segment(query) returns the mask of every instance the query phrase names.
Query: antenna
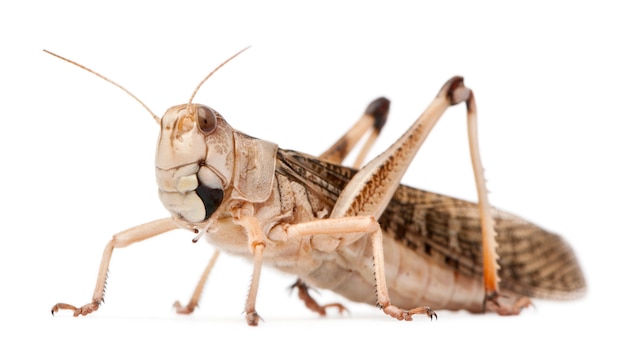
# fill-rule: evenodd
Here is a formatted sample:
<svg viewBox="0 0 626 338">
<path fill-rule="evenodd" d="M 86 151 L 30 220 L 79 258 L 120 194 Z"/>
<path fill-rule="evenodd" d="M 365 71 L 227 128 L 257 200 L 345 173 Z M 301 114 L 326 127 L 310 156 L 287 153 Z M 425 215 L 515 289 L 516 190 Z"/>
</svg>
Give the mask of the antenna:
<svg viewBox="0 0 626 338">
<path fill-rule="evenodd" d="M 248 46 L 238 52 L 223 62 L 219 65 L 204 78 L 197 86 L 189 99 L 187 106 L 187 111 L 189 112 L 190 111 L 190 107 L 195 96 L 203 84 L 218 70 L 230 61 L 251 47 L 252 46 Z"/>
<path fill-rule="evenodd" d="M 156 115 L 138 98 L 128 90 L 122 86 L 117 83 L 98 73 L 78 63 L 68 59 L 56 54 L 44 49 L 43 51 L 60 59 L 79 67 L 91 73 L 112 84 L 124 91 L 142 105 L 152 116 L 156 122 L 160 125 L 160 118 Z"/>
</svg>

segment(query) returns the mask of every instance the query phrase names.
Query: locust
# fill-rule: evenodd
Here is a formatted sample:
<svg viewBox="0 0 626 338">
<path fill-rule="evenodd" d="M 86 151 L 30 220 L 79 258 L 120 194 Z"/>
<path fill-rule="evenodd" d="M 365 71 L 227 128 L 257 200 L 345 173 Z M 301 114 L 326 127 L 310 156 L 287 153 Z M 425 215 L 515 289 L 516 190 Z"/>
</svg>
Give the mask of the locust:
<svg viewBox="0 0 626 338">
<path fill-rule="evenodd" d="M 190 314 L 196 308 L 210 272 L 221 252 L 247 257 L 252 263 L 251 281 L 244 308 L 247 324 L 255 327 L 261 319 L 255 306 L 262 267 L 266 265 L 297 277 L 293 287 L 309 309 L 324 316 L 330 307 L 342 312 L 347 309 L 340 303 L 320 305 L 309 293 L 310 288 L 327 289 L 353 301 L 375 305 L 392 318 L 409 321 L 418 314 L 437 319 L 436 310 L 465 310 L 476 313 L 493 312 L 503 315 L 515 315 L 531 304 L 531 298 L 574 299 L 586 293 L 585 278 L 571 246 L 559 236 L 510 213 L 492 207 L 489 203 L 478 144 L 476 105 L 473 92 L 465 86 L 463 78 L 456 75 L 446 82 L 426 109 L 405 132 L 383 152 L 363 165 L 364 159 L 386 123 L 391 102 L 383 96 L 371 102 L 360 119 L 319 157 L 281 148 L 277 144 L 250 136 L 231 127 L 220 113 L 209 106 L 192 102 L 203 82 L 243 50 L 218 66 L 201 81 L 187 102 L 170 108 L 160 118 L 125 88 L 84 66 L 50 52 L 46 52 L 82 68 L 121 88 L 143 105 L 160 126 L 155 165 L 159 197 L 171 216 L 136 226 L 115 234 L 105 247 L 91 301 L 80 308 L 63 302 L 55 304 L 51 311 L 71 310 L 74 316 L 91 314 L 102 306 L 110 259 L 115 250 L 176 229 L 192 231 L 194 244 L 204 237 L 215 249 L 188 303 L 175 302 L 177 313 Z M 401 180 L 420 147 L 447 108 L 460 103 L 466 104 L 469 145 L 478 199 L 476 203 L 402 185 Z M 353 166 L 342 163 L 368 133 Z"/>
</svg>

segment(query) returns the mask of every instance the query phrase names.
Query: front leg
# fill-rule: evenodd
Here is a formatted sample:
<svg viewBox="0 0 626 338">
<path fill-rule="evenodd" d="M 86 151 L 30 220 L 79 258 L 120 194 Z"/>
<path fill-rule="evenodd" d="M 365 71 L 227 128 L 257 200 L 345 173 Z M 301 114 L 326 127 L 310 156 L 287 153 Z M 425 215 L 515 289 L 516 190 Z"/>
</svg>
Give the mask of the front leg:
<svg viewBox="0 0 626 338">
<path fill-rule="evenodd" d="M 246 320 L 249 326 L 257 326 L 260 319 L 262 319 L 258 314 L 256 310 L 256 299 L 259 286 L 261 269 L 263 261 L 263 253 L 267 243 L 267 239 L 262 229 L 258 219 L 254 215 L 254 207 L 251 203 L 245 202 L 232 208 L 231 211 L 234 216 L 234 222 L 243 227 L 247 234 L 248 240 L 248 247 L 253 257 L 253 272 L 248 294 L 245 305 Z"/>
<path fill-rule="evenodd" d="M 169 231 L 178 228 L 174 221 L 170 218 L 158 220 L 131 228 L 114 235 L 105 248 L 101 261 L 98 273 L 95 290 L 92 298 L 92 302 L 80 307 L 76 307 L 72 305 L 64 303 L 58 303 L 53 306 L 51 311 L 53 315 L 60 310 L 72 310 L 74 316 L 86 315 L 97 310 L 104 300 L 104 295 L 108 269 L 114 248 L 122 248 L 132 244 Z"/>
<path fill-rule="evenodd" d="M 248 325 L 253 326 L 257 326 L 259 321 L 263 319 L 257 314 L 256 308 L 256 300 L 258 288 L 259 287 L 260 275 L 262 265 L 263 251 L 265 247 L 265 244 L 259 243 L 254 245 L 251 249 L 253 254 L 253 261 L 254 265 L 251 283 L 249 288 L 249 292 L 246 300 L 245 307 L 246 318 Z"/>
<path fill-rule="evenodd" d="M 220 252 L 219 250 L 215 250 L 211 258 L 195 288 L 191 298 L 185 307 L 178 301 L 175 302 L 173 306 L 178 314 L 191 314 L 195 309 L 198 305 L 203 290 L 209 275 L 219 256 Z"/>
</svg>

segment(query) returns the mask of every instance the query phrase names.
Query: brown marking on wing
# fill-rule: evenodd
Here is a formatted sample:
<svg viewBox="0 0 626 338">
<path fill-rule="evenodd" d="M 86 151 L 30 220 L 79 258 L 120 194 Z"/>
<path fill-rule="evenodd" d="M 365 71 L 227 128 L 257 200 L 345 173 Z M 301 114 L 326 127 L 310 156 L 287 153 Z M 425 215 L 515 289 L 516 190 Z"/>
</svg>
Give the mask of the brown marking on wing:
<svg viewBox="0 0 626 338">
<path fill-rule="evenodd" d="M 481 232 L 479 211 L 475 203 L 401 185 L 378 221 L 385 232 L 414 251 L 430 256 L 463 274 L 482 278 Z M 498 262 L 502 288 L 528 297 L 559 299 L 573 299 L 583 294 L 586 286 L 584 276 L 571 247 L 562 238 L 512 214 L 493 208 L 493 216 L 496 223 Z M 277 172 L 301 183 L 312 193 L 328 203 L 331 208 L 341 191 L 357 170 L 324 162 L 312 156 L 293 151 L 279 149 L 278 156 Z"/>
</svg>

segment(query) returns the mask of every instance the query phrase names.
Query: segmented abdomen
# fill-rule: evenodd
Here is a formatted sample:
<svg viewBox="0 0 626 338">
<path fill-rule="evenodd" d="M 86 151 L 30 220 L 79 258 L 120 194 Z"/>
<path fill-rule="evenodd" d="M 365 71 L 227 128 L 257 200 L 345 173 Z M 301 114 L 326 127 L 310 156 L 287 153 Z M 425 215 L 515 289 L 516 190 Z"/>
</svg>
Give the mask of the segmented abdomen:
<svg viewBox="0 0 626 338">
<path fill-rule="evenodd" d="M 379 221 L 384 230 L 405 246 L 439 260 L 455 270 L 467 275 L 482 279 L 482 265 L 480 216 L 476 204 L 434 193 L 401 186 Z M 585 291 L 585 279 L 572 249 L 562 238 L 516 216 L 494 208 L 493 213 L 496 224 L 496 231 L 500 284 L 501 288 L 524 296 L 557 299 L 575 298 Z"/>
</svg>

